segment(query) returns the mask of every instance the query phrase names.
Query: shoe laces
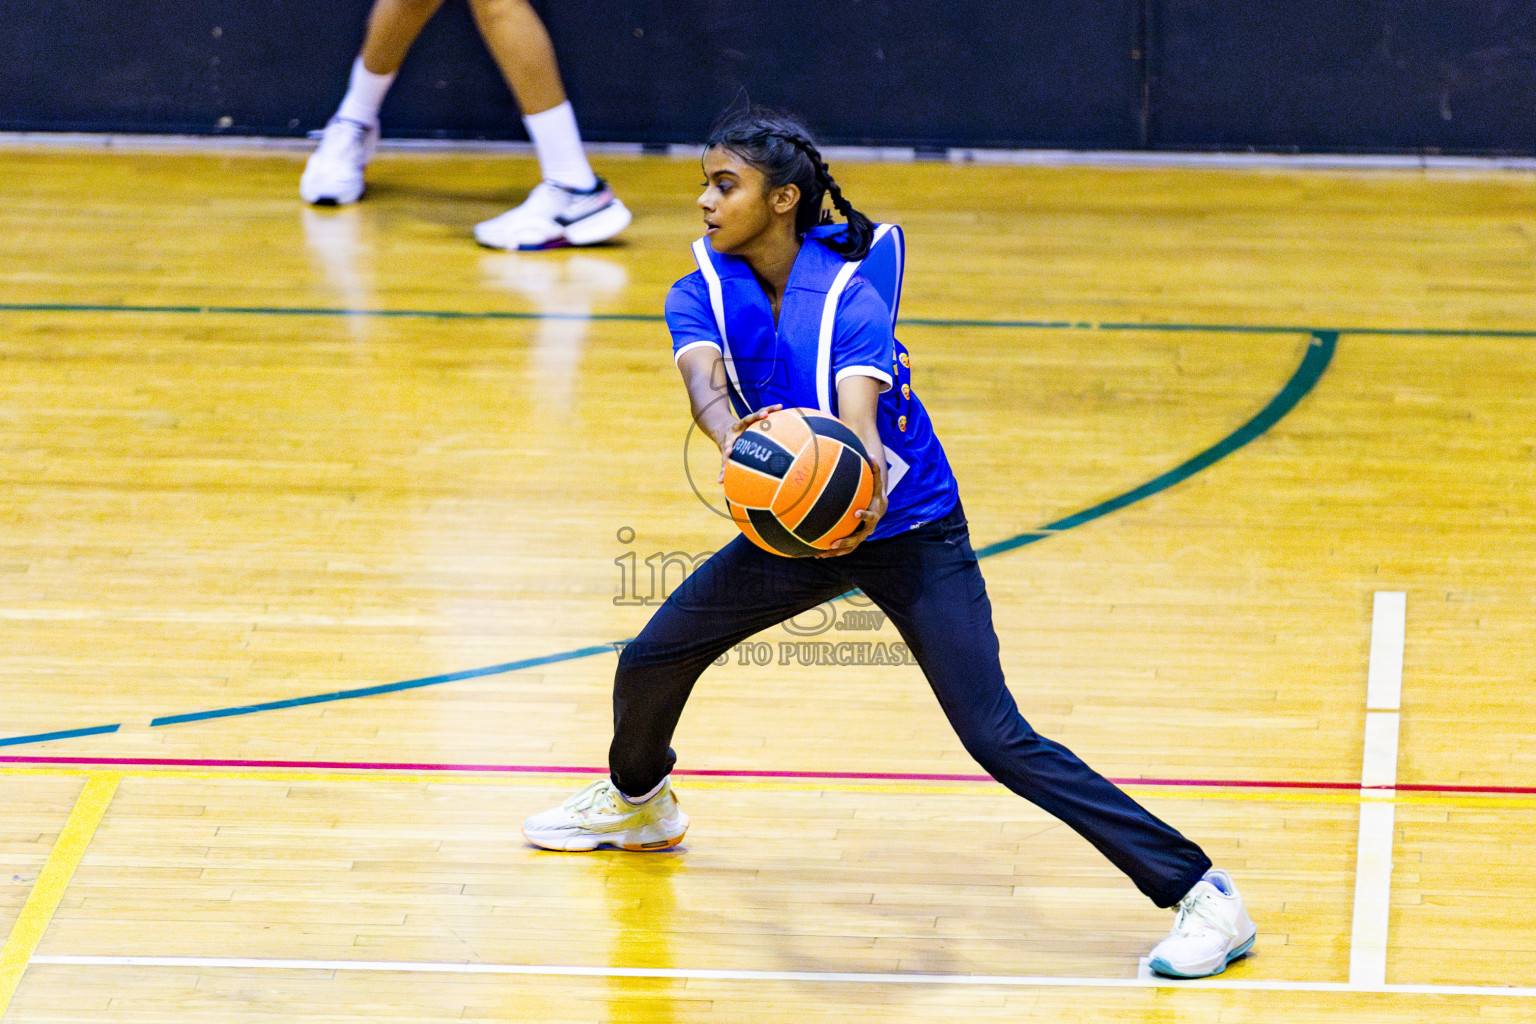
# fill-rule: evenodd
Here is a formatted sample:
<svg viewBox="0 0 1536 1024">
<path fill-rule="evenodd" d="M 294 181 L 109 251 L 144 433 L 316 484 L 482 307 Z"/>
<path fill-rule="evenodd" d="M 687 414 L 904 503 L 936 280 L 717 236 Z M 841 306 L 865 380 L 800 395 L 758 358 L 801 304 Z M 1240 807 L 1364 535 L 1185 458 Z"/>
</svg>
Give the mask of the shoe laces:
<svg viewBox="0 0 1536 1024">
<path fill-rule="evenodd" d="M 565 806 L 571 812 L 580 814 L 601 813 L 621 813 L 631 806 L 621 797 L 608 780 L 598 780 L 574 794 L 566 801 Z"/>
<path fill-rule="evenodd" d="M 323 134 L 319 148 L 326 151 L 327 155 L 339 157 L 362 151 L 369 130 L 369 126 L 344 118 L 337 118 L 328 124 Z"/>
<path fill-rule="evenodd" d="M 1228 938 L 1234 937 L 1237 933 L 1235 928 L 1228 918 L 1213 891 L 1201 890 L 1188 895 L 1178 904 L 1173 933 L 1186 938 L 1204 931 L 1214 931 Z"/>
</svg>

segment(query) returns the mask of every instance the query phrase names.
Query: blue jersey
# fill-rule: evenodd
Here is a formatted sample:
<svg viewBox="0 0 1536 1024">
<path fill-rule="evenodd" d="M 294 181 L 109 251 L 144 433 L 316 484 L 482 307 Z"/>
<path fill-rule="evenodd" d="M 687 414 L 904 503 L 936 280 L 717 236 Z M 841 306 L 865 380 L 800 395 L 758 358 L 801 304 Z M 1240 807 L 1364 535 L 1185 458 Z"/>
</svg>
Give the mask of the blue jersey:
<svg viewBox="0 0 1536 1024">
<path fill-rule="evenodd" d="M 705 237 L 692 244 L 699 270 L 676 282 L 666 298 L 665 313 L 676 357 L 698 346 L 709 346 L 723 355 L 727 394 L 739 416 L 769 405 L 815 408 L 837 416 L 837 383 L 850 374 L 872 377 L 883 384 L 877 415 L 878 431 L 886 453 L 888 510 L 870 537 L 880 540 L 945 516 L 958 501 L 958 485 L 924 407 L 911 388 L 910 356 L 893 334 L 904 259 L 902 233 L 892 225 L 879 225 L 869 255 L 862 261 L 846 261 L 821 244 L 820 238 L 845 229 L 840 225 L 814 228 L 802 244 L 783 295 L 777 326 L 767 296 L 744 259 L 715 253 Z"/>
</svg>

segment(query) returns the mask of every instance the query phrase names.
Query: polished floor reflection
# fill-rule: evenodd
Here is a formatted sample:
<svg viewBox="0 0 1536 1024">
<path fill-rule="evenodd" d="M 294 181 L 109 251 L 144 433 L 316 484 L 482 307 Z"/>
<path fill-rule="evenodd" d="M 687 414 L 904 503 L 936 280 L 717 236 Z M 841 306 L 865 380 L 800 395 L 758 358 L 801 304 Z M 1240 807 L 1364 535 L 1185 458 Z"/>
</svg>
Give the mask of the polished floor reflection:
<svg viewBox="0 0 1536 1024">
<path fill-rule="evenodd" d="M 689 567 L 733 534 L 707 507 L 715 458 L 695 444 L 659 311 L 668 285 L 690 270 L 698 167 L 687 159 L 607 157 L 599 167 L 637 217 L 618 245 L 542 254 L 480 250 L 468 232 L 534 184 L 533 161 L 493 155 L 383 154 L 357 207 L 308 209 L 296 197 L 299 154 L 151 153 L 21 148 L 0 153 L 9 201 L 0 208 L 0 786 L 11 883 L 0 887 L 0 1009 L 9 1021 L 781 1021 L 1525 1020 L 1536 1007 L 1536 958 L 1524 937 L 1536 900 L 1524 868 L 1536 859 L 1536 759 L 1530 753 L 1536 462 L 1532 181 L 1517 174 L 1025 167 L 848 163 L 833 168 L 856 206 L 906 228 L 911 254 L 900 335 L 958 474 L 996 612 L 1006 671 L 1026 716 L 1198 840 L 1238 877 L 1261 931 L 1256 953 L 1207 987 L 1138 981 L 1138 960 L 1170 923 L 1072 832 L 978 776 L 883 617 L 841 602 L 759 635 L 704 677 L 679 731 L 677 787 L 695 826 L 671 854 L 551 855 L 524 845 L 517 823 L 603 770 L 614 652 Z M 1391 658 L 1371 642 L 1382 594 L 1405 594 L 1399 687 L 1389 747 L 1367 743 L 1368 685 Z"/>
</svg>

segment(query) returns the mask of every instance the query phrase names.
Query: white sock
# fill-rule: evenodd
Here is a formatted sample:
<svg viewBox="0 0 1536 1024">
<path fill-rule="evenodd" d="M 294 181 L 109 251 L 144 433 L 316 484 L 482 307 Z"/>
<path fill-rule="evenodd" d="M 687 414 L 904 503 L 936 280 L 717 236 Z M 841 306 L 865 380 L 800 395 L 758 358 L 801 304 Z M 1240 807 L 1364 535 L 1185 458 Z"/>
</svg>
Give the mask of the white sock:
<svg viewBox="0 0 1536 1024">
<path fill-rule="evenodd" d="M 647 793 L 641 796 L 635 797 L 631 797 L 625 794 L 621 791 L 616 790 L 626 803 L 637 806 L 646 803 L 658 795 L 662 788 L 668 780 L 665 778 L 660 782 Z"/>
<path fill-rule="evenodd" d="M 597 179 L 584 154 L 579 131 L 572 107 L 568 101 L 551 109 L 521 118 L 537 153 L 543 179 L 577 191 L 588 191 L 596 186 Z"/>
<path fill-rule="evenodd" d="M 367 70 L 360 55 L 353 63 L 348 90 L 335 116 L 367 125 L 377 125 L 380 107 L 396 75 L 392 73 L 383 75 L 375 74 Z"/>
</svg>

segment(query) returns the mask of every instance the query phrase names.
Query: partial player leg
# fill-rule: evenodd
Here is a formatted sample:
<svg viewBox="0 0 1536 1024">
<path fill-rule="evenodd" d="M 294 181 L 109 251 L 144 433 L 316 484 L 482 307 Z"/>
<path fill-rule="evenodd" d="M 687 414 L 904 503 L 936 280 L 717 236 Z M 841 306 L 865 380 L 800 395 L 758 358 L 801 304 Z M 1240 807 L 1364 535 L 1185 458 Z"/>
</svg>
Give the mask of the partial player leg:
<svg viewBox="0 0 1536 1024">
<path fill-rule="evenodd" d="M 353 64 L 347 93 L 322 134 L 320 145 L 307 162 L 300 184 L 301 198 L 318 205 L 342 205 L 357 201 L 365 190 L 364 171 L 376 148 L 379 137 L 378 111 L 409 49 L 428 20 L 441 5 L 442 0 L 377 0 L 370 14 L 363 47 Z"/>
<path fill-rule="evenodd" d="M 848 556 L 850 575 L 892 620 L 922 667 L 942 707 L 965 747 L 995 779 L 1071 826 L 1097 848 L 1160 907 L 1180 906 L 1174 934 L 1157 949 L 1178 960 L 1187 977 L 1216 972 L 1251 946 L 1254 933 L 1234 886 L 1225 892 L 1212 882 L 1211 861 L 1196 844 L 1156 817 L 1058 743 L 1037 734 L 1022 717 L 1004 681 L 990 604 L 961 509 L 941 521 L 885 542 L 868 543 Z M 1181 927 L 1190 931 L 1189 941 L 1174 942 Z M 1219 951 L 1220 967 L 1206 969 Z"/>
<path fill-rule="evenodd" d="M 704 670 L 739 642 L 838 595 L 846 586 L 818 560 L 785 558 L 765 552 L 740 536 L 694 571 L 666 601 L 620 657 L 614 692 L 615 732 L 609 759 L 615 780 L 626 793 L 643 793 L 668 775 L 676 759 L 669 742 L 693 686 Z"/>
<path fill-rule="evenodd" d="M 602 844 L 630 849 L 654 849 L 680 841 L 687 826 L 687 816 L 672 815 L 666 804 L 674 800 L 667 780 L 677 757 L 669 744 L 697 677 L 737 642 L 840 594 L 846 585 L 820 561 L 772 556 L 739 536 L 688 576 L 620 655 L 614 688 L 614 733 L 609 756 L 611 778 L 595 784 L 558 808 L 528 819 L 523 830 L 530 843 L 552 849 L 592 849 Z M 671 820 L 673 824 L 648 831 L 654 819 Z M 659 801 L 660 811 L 648 809 Z"/>
<path fill-rule="evenodd" d="M 631 214 L 592 170 L 586 158 L 574 113 L 565 95 L 553 47 L 543 23 L 526 0 L 471 0 L 471 8 L 481 33 L 523 112 L 523 120 L 539 160 L 543 179 L 521 206 L 475 226 L 476 241 L 493 248 L 533 250 L 570 245 L 591 245 L 613 238 L 631 222 Z"/>
<path fill-rule="evenodd" d="M 376 76 L 394 78 L 407 54 L 427 22 L 442 5 L 443 0 L 376 0 L 370 14 L 364 41 L 358 58 L 368 72 Z M 378 104 L 373 104 L 373 118 L 377 118 Z"/>
<path fill-rule="evenodd" d="M 471 0 L 471 9 L 483 39 L 502 72 L 524 115 L 533 115 L 552 109 L 567 102 L 555 53 L 548 32 L 537 14 L 525 0 Z M 577 180 L 563 183 L 579 186 L 591 183 Z"/>
</svg>

